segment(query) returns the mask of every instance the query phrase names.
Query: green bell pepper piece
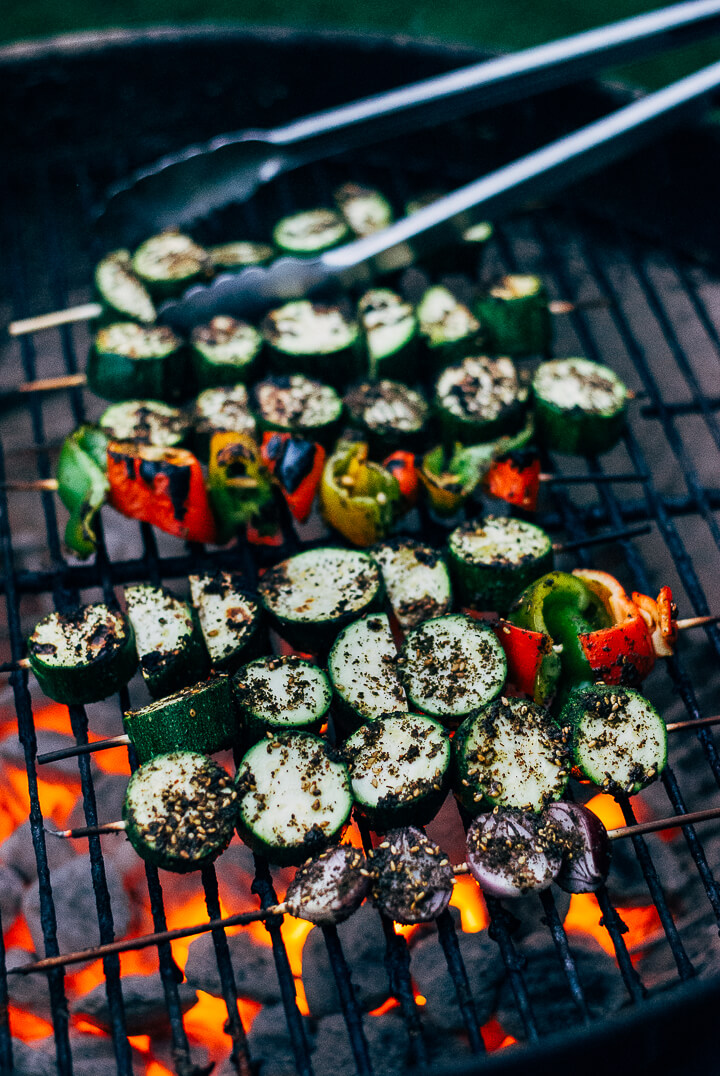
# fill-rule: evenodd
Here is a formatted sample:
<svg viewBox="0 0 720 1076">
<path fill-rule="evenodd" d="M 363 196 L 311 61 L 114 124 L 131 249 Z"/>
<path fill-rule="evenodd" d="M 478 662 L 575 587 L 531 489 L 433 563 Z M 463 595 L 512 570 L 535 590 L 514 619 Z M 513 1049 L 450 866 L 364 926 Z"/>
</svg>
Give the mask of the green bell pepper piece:
<svg viewBox="0 0 720 1076">
<path fill-rule="evenodd" d="M 208 472 L 208 492 L 215 517 L 221 545 L 230 540 L 241 527 L 261 516 L 264 510 L 273 499 L 272 479 L 262 462 L 259 447 L 250 435 L 223 431 L 212 434 Z"/>
<path fill-rule="evenodd" d="M 104 432 L 96 427 L 85 424 L 64 440 L 57 466 L 58 496 L 70 513 L 65 532 L 65 544 L 80 557 L 86 558 L 96 551 L 97 538 L 94 526 L 96 514 L 105 502 L 109 489 L 106 458 L 108 439 Z"/>
</svg>

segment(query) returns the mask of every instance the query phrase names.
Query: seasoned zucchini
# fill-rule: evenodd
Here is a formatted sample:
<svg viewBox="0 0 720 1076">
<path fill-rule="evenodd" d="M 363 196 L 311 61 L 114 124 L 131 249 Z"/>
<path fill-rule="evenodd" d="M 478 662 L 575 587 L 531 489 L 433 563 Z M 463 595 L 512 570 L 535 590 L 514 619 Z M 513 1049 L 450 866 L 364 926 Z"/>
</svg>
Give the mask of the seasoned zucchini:
<svg viewBox="0 0 720 1076">
<path fill-rule="evenodd" d="M 418 325 L 412 305 L 392 290 L 384 288 L 373 288 L 363 295 L 358 304 L 358 316 L 363 336 L 367 362 L 367 374 L 371 379 L 386 378 L 415 381 L 418 376 L 414 361 L 417 353 Z"/>
<path fill-rule="evenodd" d="M 247 379 L 262 348 L 262 336 L 253 326 L 226 315 L 218 315 L 207 324 L 196 326 L 191 333 L 191 357 L 199 389 L 221 386 L 232 386 Z"/>
<path fill-rule="evenodd" d="M 520 381 L 513 362 L 508 357 L 490 358 L 483 356 L 468 356 L 458 364 L 446 367 L 435 384 L 435 404 L 446 440 L 472 444 L 493 441 L 503 435 L 515 432 L 523 426 L 528 402 L 528 390 Z"/>
<path fill-rule="evenodd" d="M 417 307 L 416 313 L 419 323 L 419 332 L 425 346 L 428 365 L 427 375 L 435 376 L 450 362 L 456 361 L 473 352 L 482 344 L 483 336 L 480 323 L 467 306 L 458 301 L 448 288 L 435 285 L 426 291 Z"/>
<path fill-rule="evenodd" d="M 94 277 L 95 287 L 106 312 L 113 320 L 126 318 L 150 325 L 156 320 L 156 310 L 148 291 L 133 271 L 129 250 L 120 249 L 107 254 L 96 266 Z"/>
<path fill-rule="evenodd" d="M 290 374 L 299 373 L 336 385 L 344 385 L 358 374 L 359 330 L 357 323 L 347 318 L 340 307 L 300 300 L 288 303 L 270 312 L 263 321 L 261 330 L 280 372 Z"/>
<path fill-rule="evenodd" d="M 201 279 L 211 276 L 213 269 L 212 261 L 207 252 L 188 236 L 175 231 L 167 231 L 147 239 L 135 252 L 132 259 L 132 269 L 154 298 L 162 299 L 181 294 L 191 284 Z"/>
<path fill-rule="evenodd" d="M 140 762 L 174 751 L 190 751 L 209 754 L 228 748 L 239 741 L 240 727 L 233 702 L 230 681 L 227 675 L 219 674 L 162 698 L 136 710 L 127 711 L 123 716 L 124 729 L 132 742 Z"/>
<path fill-rule="evenodd" d="M 354 386 L 344 397 L 345 406 L 352 424 L 361 432 L 363 439 L 368 441 L 371 451 L 382 456 L 400 446 L 407 447 L 418 444 L 429 419 L 429 407 L 423 395 L 401 383 L 384 379 L 373 382 L 364 381 Z"/>
<path fill-rule="evenodd" d="M 215 269 L 227 272 L 242 269 L 251 266 L 268 264 L 273 258 L 275 253 L 273 247 L 265 243 L 240 240 L 242 241 L 233 241 L 209 247 L 207 252 Z"/>
<path fill-rule="evenodd" d="M 289 432 L 327 443 L 332 441 L 336 435 L 344 404 L 333 387 L 298 374 L 267 378 L 257 383 L 253 393 L 256 410 L 263 430 Z"/>
<path fill-rule="evenodd" d="M 188 416 L 180 409 L 152 400 L 128 400 L 113 404 L 105 410 L 99 420 L 99 425 L 111 439 L 121 441 L 135 441 L 161 447 L 176 447 L 182 445 L 186 439 L 191 425 Z"/>
<path fill-rule="evenodd" d="M 476 305 L 476 312 L 488 336 L 488 346 L 497 354 L 516 356 L 548 353 L 552 342 L 552 325 L 547 292 L 541 279 L 531 274 L 511 274 L 504 277 L 479 299 Z"/>
<path fill-rule="evenodd" d="M 214 761 L 201 754 L 188 751 L 178 751 L 156 757 L 140 766 L 132 775 L 128 784 L 122 812 L 128 839 L 140 856 L 146 861 L 160 868 L 178 873 L 186 873 L 206 867 L 223 852 L 232 838 L 237 807 L 237 796 L 231 776 Z"/>
<path fill-rule="evenodd" d="M 455 726 L 473 710 L 489 702 L 499 694 L 505 682 L 507 667 L 505 655 L 492 629 L 463 615 L 451 615 L 425 621 L 421 626 L 408 633 L 399 658 L 402 680 L 410 702 L 424 713 L 435 716 L 449 727 Z"/>
<path fill-rule="evenodd" d="M 345 764 L 335 759 L 326 743 L 316 736 L 303 732 L 282 732 L 262 740 L 251 748 L 241 760 L 236 779 L 239 801 L 237 827 L 239 835 L 254 851 L 281 865 L 299 864 L 312 854 L 339 838 L 347 824 L 352 806 L 352 796 L 348 771 Z"/>
<path fill-rule="evenodd" d="M 419 626 L 423 621 L 441 616 L 450 611 L 452 603 L 451 583 L 447 565 L 441 553 L 431 547 L 410 539 L 399 538 L 372 548 L 371 553 L 380 567 L 388 601 L 401 629 L 405 631 Z"/>
<path fill-rule="evenodd" d="M 345 221 L 356 237 L 361 238 L 385 229 L 392 223 L 393 217 L 392 206 L 379 190 L 348 181 L 334 191 L 333 198 Z"/>
<path fill-rule="evenodd" d="M 135 671 L 138 661 L 132 624 L 119 612 L 99 602 L 82 606 L 72 613 L 51 613 L 40 620 L 28 640 L 28 655 L 31 668 L 45 694 L 56 702 L 72 705 L 91 703 L 105 698 L 127 683 Z"/>
<path fill-rule="evenodd" d="M 237 384 L 230 387 L 207 388 L 197 396 L 192 411 L 195 444 L 197 453 L 200 458 L 207 460 L 212 436 L 215 432 L 229 432 L 254 436 L 256 431 L 256 422 L 249 409 L 248 392 L 243 384 Z"/>
<path fill-rule="evenodd" d="M 373 613 L 355 621 L 343 629 L 332 647 L 328 659 L 328 672 L 339 703 L 335 716 L 344 728 L 354 729 L 362 722 L 390 712 L 407 711 L 408 706 L 397 667 L 397 651 L 386 613 Z"/>
<path fill-rule="evenodd" d="M 517 808 L 527 811 L 540 811 L 549 803 L 561 797 L 569 779 L 572 763 L 569 735 L 558 726 L 545 709 L 532 702 L 514 698 L 500 698 L 495 700 L 467 718 L 457 731 L 453 741 L 455 776 L 454 788 L 460 802 L 469 810 L 476 812 L 485 809 L 487 804 Z"/>
<path fill-rule="evenodd" d="M 561 453 L 590 455 L 605 452 L 616 444 L 625 428 L 628 397 L 628 390 L 618 376 L 607 367 L 583 358 L 546 361 L 537 368 L 532 382 L 537 438 L 548 448 Z"/>
<path fill-rule="evenodd" d="M 138 584 L 125 588 L 127 614 L 134 631 L 142 675 L 153 698 L 159 698 L 195 683 L 205 675 L 209 665 L 201 630 L 195 614 L 189 605 L 162 587 L 149 584 Z"/>
<path fill-rule="evenodd" d="M 268 570 L 259 581 L 258 590 L 263 605 L 274 621 L 281 635 L 302 650 L 311 652 L 327 647 L 348 622 L 381 606 L 383 595 L 382 579 L 377 565 L 367 553 L 335 547 L 321 547 L 295 555 Z"/>
<path fill-rule="evenodd" d="M 449 786 L 451 750 L 449 736 L 441 724 L 425 715 L 402 713 L 381 714 L 360 727 L 343 745 L 343 755 L 349 767 L 353 795 L 357 804 L 375 831 L 382 832 L 394 826 L 409 823 L 423 825 L 433 818 L 443 803 Z"/>
<path fill-rule="evenodd" d="M 326 673 L 317 666 L 295 655 L 275 657 L 263 657 L 240 667 L 233 680 L 234 698 L 241 716 L 246 742 L 252 744 L 269 732 L 293 729 L 318 733 L 326 720 L 332 699 L 332 689 Z"/>
<path fill-rule="evenodd" d="M 575 764 L 586 777 L 608 793 L 634 795 L 658 777 L 667 764 L 667 734 L 665 722 L 648 700 L 636 690 L 600 684 L 574 689 L 561 713 L 560 724 L 571 727 Z"/>
<path fill-rule="evenodd" d="M 173 402 L 184 397 L 186 390 L 186 351 L 184 341 L 167 326 L 143 326 L 131 321 L 122 321 L 103 326 L 95 335 L 89 355 L 87 371 L 88 385 L 97 395 L 110 400 L 146 399 Z"/>
<path fill-rule="evenodd" d="M 273 229 L 272 237 L 276 246 L 281 253 L 303 256 L 313 256 L 333 247 L 348 238 L 350 234 L 348 224 L 341 214 L 331 209 L 320 208 L 299 212 L 280 220 Z"/>
<path fill-rule="evenodd" d="M 213 668 L 234 671 L 241 664 L 257 654 L 263 642 L 262 622 L 259 604 L 244 591 L 242 577 L 226 571 L 218 571 L 213 574 L 191 575 L 189 579 L 192 601 L 198 615 L 205 643 Z"/>
<path fill-rule="evenodd" d="M 505 613 L 512 603 L 530 583 L 553 569 L 552 541 L 546 532 L 536 525 L 510 517 L 487 515 L 480 519 L 466 522 L 452 532 L 448 541 L 449 564 L 457 597 L 461 603 L 477 609 Z"/>
</svg>

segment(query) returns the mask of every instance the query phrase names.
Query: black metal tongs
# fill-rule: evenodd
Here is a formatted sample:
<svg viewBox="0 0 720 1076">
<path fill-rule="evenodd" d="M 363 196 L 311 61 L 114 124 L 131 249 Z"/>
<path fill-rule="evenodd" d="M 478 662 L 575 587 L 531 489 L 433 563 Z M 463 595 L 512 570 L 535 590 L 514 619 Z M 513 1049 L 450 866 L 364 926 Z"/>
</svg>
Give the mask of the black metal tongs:
<svg viewBox="0 0 720 1076">
<path fill-rule="evenodd" d="M 162 159 L 112 190 L 97 221 L 104 233 L 131 243 L 165 227 L 185 227 L 222 206 L 247 200 L 260 185 L 300 165 L 380 140 L 586 78 L 611 64 L 647 56 L 720 30 L 720 0 L 692 0 L 510 55 L 500 57 L 294 121 L 284 127 L 227 134 Z M 630 153 L 698 110 L 720 83 L 720 61 L 599 119 L 461 188 L 379 232 L 311 258 L 280 257 L 266 268 L 253 267 L 233 275 L 220 275 L 207 285 L 198 285 L 160 309 L 160 319 L 183 331 L 219 313 L 251 315 L 277 301 L 303 296 L 333 280 L 342 286 L 366 282 L 374 273 L 404 268 L 428 248 L 453 239 L 478 220 L 504 213 L 531 197 L 549 194 Z M 54 323 L 51 315 L 10 326 L 12 334 L 73 320 L 68 310 Z"/>
</svg>

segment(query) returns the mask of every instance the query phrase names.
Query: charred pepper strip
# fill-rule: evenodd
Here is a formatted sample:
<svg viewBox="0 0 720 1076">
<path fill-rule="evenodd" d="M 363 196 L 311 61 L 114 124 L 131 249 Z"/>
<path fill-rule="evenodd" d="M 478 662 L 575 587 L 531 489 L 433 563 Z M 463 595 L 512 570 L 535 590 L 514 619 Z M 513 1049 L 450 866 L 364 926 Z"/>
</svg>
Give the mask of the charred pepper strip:
<svg viewBox="0 0 720 1076">
<path fill-rule="evenodd" d="M 621 584 L 612 576 L 604 572 L 585 569 L 574 570 L 573 575 L 582 581 L 601 602 L 612 624 L 607 628 L 580 635 L 579 639 L 584 655 L 594 674 L 593 679 L 602 679 L 604 683 L 637 686 L 650 672 L 655 664 L 656 652 L 648 626 L 635 601 L 629 598 Z"/>
<path fill-rule="evenodd" d="M 321 445 L 286 433 L 266 432 L 261 447 L 262 460 L 279 485 L 283 496 L 294 518 L 304 523 L 310 514 L 321 479 L 325 462 L 325 450 Z"/>
<path fill-rule="evenodd" d="M 108 477 L 110 488 L 109 502 L 123 515 L 149 523 L 168 533 L 192 542 L 216 542 L 217 530 L 210 506 L 200 463 L 189 451 L 177 448 L 167 448 L 123 442 L 110 441 L 107 448 Z"/>
<path fill-rule="evenodd" d="M 541 462 L 532 450 L 525 452 L 521 450 L 506 455 L 494 461 L 484 479 L 484 487 L 490 495 L 528 511 L 536 511 L 540 484 Z"/>
<path fill-rule="evenodd" d="M 268 504 L 272 503 L 272 487 L 270 477 L 261 457 L 260 450 L 252 437 L 246 434 L 227 432 L 216 432 L 211 436 L 208 475 L 208 492 L 217 524 L 218 540 L 222 543 L 229 541 L 247 523 L 259 517 Z"/>
<path fill-rule="evenodd" d="M 94 527 L 95 516 L 105 502 L 110 488 L 106 473 L 107 436 L 95 427 L 86 424 L 65 439 L 59 456 L 56 474 L 58 485 L 58 495 L 70 514 L 65 531 L 65 544 L 77 555 L 84 558 L 95 552 L 97 539 Z"/>
<path fill-rule="evenodd" d="M 415 454 L 404 450 L 398 450 L 383 461 L 383 467 L 397 479 L 400 493 L 400 513 L 413 507 L 417 502 L 420 491 L 420 481 L 417 469 Z"/>
<path fill-rule="evenodd" d="M 355 546 L 367 547 L 384 538 L 395 517 L 395 511 L 400 495 L 398 483 L 395 477 L 378 464 L 368 461 L 368 444 L 357 443 L 342 445 L 327 461 L 323 471 L 320 488 L 320 505 L 323 518 Z"/>
</svg>

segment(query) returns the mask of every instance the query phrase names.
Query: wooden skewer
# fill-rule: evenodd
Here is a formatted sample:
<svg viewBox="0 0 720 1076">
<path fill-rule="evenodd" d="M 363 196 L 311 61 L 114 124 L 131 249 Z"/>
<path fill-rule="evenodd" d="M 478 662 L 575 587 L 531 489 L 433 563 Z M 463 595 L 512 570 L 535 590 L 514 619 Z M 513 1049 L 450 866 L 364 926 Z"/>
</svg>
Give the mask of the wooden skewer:
<svg viewBox="0 0 720 1076">
<path fill-rule="evenodd" d="M 650 476 L 644 473 L 591 473 L 572 475 L 545 473 L 540 473 L 538 480 L 542 483 L 563 485 L 568 484 L 597 483 L 642 483 L 648 481 Z"/>
<path fill-rule="evenodd" d="M 76 745 L 50 752 L 39 754 L 36 759 L 38 764 L 47 764 L 73 757 L 106 750 L 119 746 L 127 746 L 132 742 L 128 734 L 120 734 L 113 737 L 83 744 Z"/>
<path fill-rule="evenodd" d="M 720 622 L 720 615 L 710 615 L 706 616 L 697 616 L 676 621 L 677 630 L 686 630 L 701 627 L 709 626 Z"/>
<path fill-rule="evenodd" d="M 633 527 L 609 531 L 575 540 L 553 544 L 552 548 L 554 553 L 563 553 L 593 545 L 607 543 L 648 534 L 652 528 L 650 522 Z"/>
<path fill-rule="evenodd" d="M 51 478 L 46 479 L 24 480 L 9 480 L 0 484 L 0 488 L 6 492 L 56 492 L 59 485 L 57 479 Z"/>
<path fill-rule="evenodd" d="M 281 903 L 262 910 L 238 914 L 197 925 L 159 932 L 129 939 L 125 939 L 75 952 L 63 954 L 13 968 L 7 973 L 24 975 L 97 959 L 109 955 L 131 950 L 137 950 L 231 926 L 244 925 L 284 914 L 290 910 L 287 903 Z M 617 828 L 608 831 L 608 837 L 612 840 L 620 839 L 720 818 L 720 806 L 709 809 Z M 469 867 L 463 863 L 452 867 L 456 876 L 469 874 Z M 81 833 L 77 830 L 65 832 Z"/>
<path fill-rule="evenodd" d="M 8 327 L 9 335 L 15 337 L 65 325 L 93 319 L 99 317 L 103 311 L 102 305 L 98 303 L 86 303 L 65 310 L 53 312 L 11 322 Z"/>
<path fill-rule="evenodd" d="M 124 832 L 127 827 L 127 822 L 123 820 L 96 825 L 64 830 L 56 830 L 52 829 L 46 825 L 45 830 L 48 834 L 55 837 L 64 839 L 79 838 Z"/>
<path fill-rule="evenodd" d="M 611 301 L 606 297 L 601 296 L 593 298 L 574 302 L 567 300 L 551 300 L 548 304 L 548 309 L 552 315 L 563 315 L 575 312 L 610 307 Z"/>
</svg>

